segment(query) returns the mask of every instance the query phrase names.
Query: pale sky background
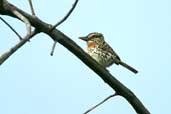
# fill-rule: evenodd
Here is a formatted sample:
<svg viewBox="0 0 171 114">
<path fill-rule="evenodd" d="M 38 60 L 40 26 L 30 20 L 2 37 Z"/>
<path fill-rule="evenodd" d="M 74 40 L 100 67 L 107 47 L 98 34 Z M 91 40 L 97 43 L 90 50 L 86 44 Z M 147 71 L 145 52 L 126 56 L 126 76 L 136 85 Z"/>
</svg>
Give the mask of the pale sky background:
<svg viewBox="0 0 171 114">
<path fill-rule="evenodd" d="M 83 48 L 86 49 L 86 44 L 78 39 L 79 36 L 83 36 L 95 31 L 103 33 L 107 42 L 111 45 L 122 59 L 124 61 L 138 69 L 139 73 L 135 75 L 123 67 L 114 65 L 109 68 L 109 70 L 114 76 L 135 93 L 152 114 L 170 114 L 171 103 L 171 81 L 171 60 L 170 62 L 171 55 L 170 51 L 171 43 L 171 0 L 86 0 L 80 0 L 76 8 L 68 20 L 57 28 L 62 31 Z M 54 56 L 50 57 L 50 53 L 53 41 L 47 35 L 39 34 L 28 43 L 21 48 L 4 63 L 0 68 L 0 114 L 81 114 L 85 111 L 113 93 L 113 90 L 106 84 L 91 70 L 76 57 L 61 45 L 57 44 Z M 53 24 L 60 20 L 72 6 L 74 0 L 53 1 L 48 0 L 44 0 L 41 2 L 33 0 L 36 13 L 38 17 L 47 22 Z M 121 97 L 116 97 L 111 99 L 89 114 L 136 114 L 134 110 L 128 102 Z M 15 34 L 3 23 L 0 20 L 0 54 L 2 54 L 19 41 Z M 26 34 L 25 25 L 21 22 L 15 19 L 5 16 L 0 16 L 5 19 L 23 36 Z M 14 4 L 24 10 L 30 12 L 27 0 L 9 0 Z"/>
</svg>

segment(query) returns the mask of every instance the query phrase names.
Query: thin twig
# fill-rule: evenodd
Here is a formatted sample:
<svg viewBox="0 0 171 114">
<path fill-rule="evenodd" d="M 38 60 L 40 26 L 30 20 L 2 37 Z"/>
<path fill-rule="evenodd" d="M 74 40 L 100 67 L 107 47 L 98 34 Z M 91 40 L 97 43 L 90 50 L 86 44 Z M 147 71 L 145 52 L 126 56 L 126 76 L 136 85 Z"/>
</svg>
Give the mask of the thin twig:
<svg viewBox="0 0 171 114">
<path fill-rule="evenodd" d="M 24 38 L 23 37 L 21 41 L 20 39 L 20 42 L 13 47 L 11 49 L 0 56 L 0 64 L 1 66 L 3 62 L 4 64 L 5 60 L 6 60 L 15 52 L 28 41 L 35 35 L 39 32 L 35 30 L 32 32 L 30 33 L 32 34 L 27 34 Z"/>
<path fill-rule="evenodd" d="M 31 25 L 28 19 L 21 14 L 21 13 L 16 10 L 13 10 L 13 14 L 17 16 L 19 18 L 26 24 L 27 34 L 31 34 Z"/>
<path fill-rule="evenodd" d="M 50 29 L 52 30 L 54 29 L 61 24 L 68 18 L 75 8 L 79 0 L 75 0 L 74 5 L 73 3 L 72 7 L 66 15 L 58 22 Z"/>
<path fill-rule="evenodd" d="M 78 2 L 78 0 L 75 0 L 75 1 L 71 8 L 65 16 L 51 28 L 51 31 L 64 22 L 71 14 L 75 8 Z M 52 47 L 52 50 L 50 54 L 52 57 L 56 46 L 56 42 L 55 41 Z"/>
<path fill-rule="evenodd" d="M 56 43 L 58 42 L 54 41 L 50 55 L 53 56 L 56 45 Z"/>
<path fill-rule="evenodd" d="M 114 94 L 113 94 L 109 96 L 99 103 L 91 108 L 82 114 L 88 114 L 88 113 L 96 108 L 111 98 L 117 95 L 116 93 Z"/>
<path fill-rule="evenodd" d="M 6 21 L 1 17 L 0 18 L 12 31 L 18 36 L 21 41 L 22 39 L 22 38 L 16 30 Z"/>
<path fill-rule="evenodd" d="M 32 0 L 28 0 L 29 2 L 30 7 L 31 9 L 32 15 L 35 15 L 35 12 L 33 7 Z"/>
</svg>

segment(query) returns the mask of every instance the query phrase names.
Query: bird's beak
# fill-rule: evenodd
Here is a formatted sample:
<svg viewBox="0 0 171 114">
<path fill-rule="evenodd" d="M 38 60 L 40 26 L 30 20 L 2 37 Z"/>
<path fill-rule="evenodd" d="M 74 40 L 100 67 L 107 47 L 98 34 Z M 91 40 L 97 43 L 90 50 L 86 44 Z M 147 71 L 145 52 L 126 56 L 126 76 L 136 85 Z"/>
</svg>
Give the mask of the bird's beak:
<svg viewBox="0 0 171 114">
<path fill-rule="evenodd" d="M 78 38 L 84 41 L 88 41 L 88 38 L 86 37 L 80 37 Z"/>
</svg>

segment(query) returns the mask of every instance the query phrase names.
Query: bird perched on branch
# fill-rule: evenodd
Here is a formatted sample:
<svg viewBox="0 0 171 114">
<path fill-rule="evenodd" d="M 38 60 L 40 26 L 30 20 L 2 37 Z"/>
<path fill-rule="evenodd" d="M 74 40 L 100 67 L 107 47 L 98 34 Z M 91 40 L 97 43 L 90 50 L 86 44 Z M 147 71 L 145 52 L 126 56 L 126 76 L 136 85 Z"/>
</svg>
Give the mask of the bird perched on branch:
<svg viewBox="0 0 171 114">
<path fill-rule="evenodd" d="M 123 62 L 113 49 L 105 42 L 103 34 L 96 32 L 95 32 L 88 34 L 89 35 L 82 37 L 78 37 L 82 40 L 87 42 L 87 48 L 88 54 L 100 64 L 105 67 L 108 67 L 114 63 L 118 65 L 121 65 L 134 73 L 138 73 L 138 71 L 132 67 Z"/>
</svg>

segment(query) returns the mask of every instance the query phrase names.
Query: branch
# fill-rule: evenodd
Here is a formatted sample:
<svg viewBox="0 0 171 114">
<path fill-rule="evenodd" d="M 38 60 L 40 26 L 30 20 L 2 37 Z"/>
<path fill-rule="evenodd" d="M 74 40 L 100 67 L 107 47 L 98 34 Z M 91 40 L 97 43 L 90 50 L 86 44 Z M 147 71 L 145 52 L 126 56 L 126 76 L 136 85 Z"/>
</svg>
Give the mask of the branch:
<svg viewBox="0 0 171 114">
<path fill-rule="evenodd" d="M 72 7 L 66 15 L 58 22 L 52 27 L 52 31 L 54 29 L 61 24 L 68 18 L 75 8 L 78 2 L 78 0 L 75 0 L 75 1 Z"/>
<path fill-rule="evenodd" d="M 16 10 L 11 11 L 15 14 L 13 15 L 16 15 L 19 19 L 20 17 L 20 21 L 21 19 L 26 25 L 27 34 L 31 34 L 31 25 L 28 19 L 19 12 Z"/>
<path fill-rule="evenodd" d="M 22 39 L 22 38 L 16 30 L 7 22 L 1 17 L 0 18 L 12 31 L 18 36 L 21 41 Z"/>
<path fill-rule="evenodd" d="M 54 41 L 50 55 L 53 56 L 56 45 L 56 43 L 58 42 Z"/>
<path fill-rule="evenodd" d="M 15 9 L 27 18 L 30 22 L 32 26 L 33 26 L 41 32 L 42 32 L 48 35 L 54 40 L 58 42 L 66 48 L 76 56 L 90 68 L 100 76 L 111 88 L 117 92 L 117 94 L 125 98 L 132 106 L 138 114 L 150 114 L 150 113 L 145 107 L 140 100 L 136 97 L 134 93 L 125 86 L 113 76 L 104 68 L 86 53 L 70 38 L 60 31 L 56 29 L 55 29 L 51 31 L 51 25 L 48 24 L 44 22 L 38 18 L 27 13 L 18 8 L 17 7 L 10 4 L 9 3 L 9 7 L 4 7 L 0 7 L 0 14 L 7 15 L 14 17 L 19 19 L 19 18 L 12 14 L 10 10 L 9 12 L 9 8 L 11 6 L 15 7 Z M 50 31 L 52 32 L 49 32 Z"/>
<path fill-rule="evenodd" d="M 74 4 L 73 5 L 66 15 L 58 22 L 53 26 L 51 30 L 55 29 L 55 28 L 64 22 L 71 14 L 75 8 L 78 2 L 78 0 L 75 0 Z M 56 44 L 57 42 L 55 40 L 54 43 L 52 47 L 52 50 L 50 54 L 52 57 L 56 46 Z"/>
<path fill-rule="evenodd" d="M 113 97 L 117 95 L 116 93 L 114 94 L 113 94 L 109 96 L 99 103 L 91 108 L 82 114 L 87 114 L 96 108 L 101 105 L 108 100 Z"/>
<path fill-rule="evenodd" d="M 8 58 L 22 46 L 34 36 L 38 33 L 35 29 L 32 33 L 31 31 L 31 34 L 27 34 L 24 38 L 23 37 L 21 41 L 20 39 L 20 42 L 13 47 L 11 49 L 0 56 L 0 65 L 2 65 Z"/>
<path fill-rule="evenodd" d="M 32 0 L 28 0 L 29 2 L 30 7 L 31 9 L 32 15 L 35 15 L 35 12 L 33 7 Z"/>
</svg>

